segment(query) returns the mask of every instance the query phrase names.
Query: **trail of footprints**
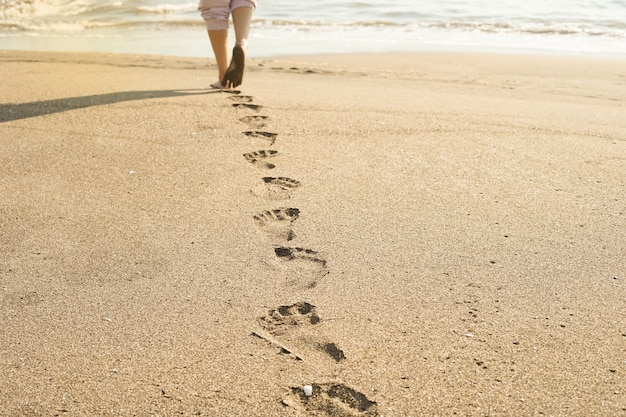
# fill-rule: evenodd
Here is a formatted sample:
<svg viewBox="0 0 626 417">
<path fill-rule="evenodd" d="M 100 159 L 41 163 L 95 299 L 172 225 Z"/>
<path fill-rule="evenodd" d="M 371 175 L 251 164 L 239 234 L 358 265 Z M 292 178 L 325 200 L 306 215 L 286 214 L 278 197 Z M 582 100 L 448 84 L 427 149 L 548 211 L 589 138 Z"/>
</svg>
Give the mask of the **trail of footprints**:
<svg viewBox="0 0 626 417">
<path fill-rule="evenodd" d="M 329 274 L 326 260 L 317 250 L 296 246 L 289 246 L 289 242 L 296 237 L 293 227 L 301 213 L 299 208 L 284 206 L 278 206 L 252 215 L 252 219 L 261 232 L 265 233 L 273 243 L 273 252 L 277 261 L 292 280 L 289 284 L 303 290 L 314 288 L 320 280 Z M 342 383 L 312 383 L 312 394 L 307 396 L 301 387 L 290 387 L 289 394 L 282 402 L 286 407 L 290 407 L 304 414 L 353 417 L 358 416 L 378 416 L 376 403 L 370 400 L 363 394 Z M 322 320 L 312 304 L 303 301 L 295 304 L 281 306 L 270 310 L 258 320 L 259 325 L 274 338 L 286 337 L 301 330 L 317 326 Z M 250 129 L 241 133 L 255 143 L 270 147 L 276 144 L 278 133 L 265 131 L 270 118 L 257 112 L 264 107 L 255 103 L 252 96 L 242 94 L 235 90 L 229 97 L 233 102 L 232 107 L 240 111 L 249 111 L 254 112 L 238 119 Z M 297 180 L 287 177 L 263 176 L 251 191 L 254 195 L 269 201 L 287 201 L 301 184 Z M 274 160 L 279 154 L 279 150 L 264 148 L 243 153 L 245 160 L 260 169 L 269 170 L 275 168 Z M 340 363 L 348 359 L 342 349 L 334 343 L 324 340 L 308 340 L 310 347 L 323 354 L 336 363 Z"/>
</svg>

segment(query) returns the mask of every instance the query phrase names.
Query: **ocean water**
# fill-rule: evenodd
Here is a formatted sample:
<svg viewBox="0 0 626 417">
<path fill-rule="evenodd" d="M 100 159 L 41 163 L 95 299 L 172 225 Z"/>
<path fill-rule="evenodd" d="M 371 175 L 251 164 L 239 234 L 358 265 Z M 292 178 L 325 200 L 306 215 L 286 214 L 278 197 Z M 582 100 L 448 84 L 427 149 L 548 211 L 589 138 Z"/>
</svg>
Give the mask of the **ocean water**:
<svg viewBox="0 0 626 417">
<path fill-rule="evenodd" d="M 526 52 L 557 54 L 584 54 L 626 57 L 626 0 L 441 0 L 437 1 L 405 0 L 317 0 L 310 2 L 279 0 L 260 0 L 251 29 L 250 55 L 254 57 L 326 53 L 432 51 Z M 118 52 L 204 57 L 212 56 L 204 25 L 197 11 L 197 1 L 183 0 L 0 0 L 0 49 Z"/>
</svg>

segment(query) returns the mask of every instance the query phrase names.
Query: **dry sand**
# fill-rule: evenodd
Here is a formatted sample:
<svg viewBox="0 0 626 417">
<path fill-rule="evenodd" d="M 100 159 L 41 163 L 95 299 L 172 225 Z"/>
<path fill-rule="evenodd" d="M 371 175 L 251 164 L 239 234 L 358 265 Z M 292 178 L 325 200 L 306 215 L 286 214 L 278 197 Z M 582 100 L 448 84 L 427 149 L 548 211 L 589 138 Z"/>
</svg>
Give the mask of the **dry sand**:
<svg viewBox="0 0 626 417">
<path fill-rule="evenodd" d="M 336 56 L 250 61 L 241 94 L 207 91 L 216 70 L 203 60 L 166 57 L 0 51 L 0 415 L 121 416 L 626 416 L 626 61 L 618 60 L 538 56 L 435 54 Z M 313 385 L 312 397 L 301 395 L 303 385 Z"/>
</svg>

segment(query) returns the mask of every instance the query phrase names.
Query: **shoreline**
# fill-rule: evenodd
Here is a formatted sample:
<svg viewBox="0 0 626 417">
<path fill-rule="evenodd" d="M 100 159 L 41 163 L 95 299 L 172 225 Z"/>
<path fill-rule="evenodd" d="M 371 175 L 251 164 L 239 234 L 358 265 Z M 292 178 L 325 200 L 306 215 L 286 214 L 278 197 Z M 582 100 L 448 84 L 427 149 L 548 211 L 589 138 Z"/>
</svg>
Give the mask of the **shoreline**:
<svg viewBox="0 0 626 417">
<path fill-rule="evenodd" d="M 147 415 L 390 416 L 423 415 L 614 416 L 626 412 L 626 312 L 626 264 L 622 261 L 626 242 L 619 232 L 626 229 L 624 166 L 626 161 L 625 62 L 621 59 L 440 53 L 324 55 L 250 59 L 241 90 L 228 93 L 208 89 L 215 67 L 207 58 L 101 53 L 66 53 L 0 50 L 0 70 L 8 87 L 3 90 L 0 126 L 0 215 L 0 353 L 0 415 L 62 414 L 70 416 Z"/>
<path fill-rule="evenodd" d="M 459 42 L 405 40 L 394 42 L 388 40 L 376 41 L 369 39 L 353 39 L 338 43 L 333 38 L 309 39 L 287 42 L 281 37 L 255 38 L 254 33 L 250 41 L 250 53 L 252 58 L 264 59 L 279 58 L 283 56 L 351 54 L 406 53 L 463 53 L 556 56 L 572 56 L 626 59 L 626 50 L 620 44 L 599 46 L 590 44 L 576 50 L 571 49 L 571 42 L 579 42 L 582 40 L 573 39 L 555 44 L 541 44 L 536 40 L 519 43 L 513 40 L 507 43 L 487 41 L 470 44 Z M 4 49 L 10 50 L 53 51 L 73 53 L 89 53 L 93 52 L 158 55 L 178 57 L 212 57 L 210 44 L 205 32 L 199 29 L 164 32 L 145 31 L 122 36 L 105 33 L 74 37 L 70 34 L 60 35 L 51 34 L 25 37 L 15 36 L 2 36 Z M 172 55 L 162 53 L 163 50 L 172 51 Z"/>
<path fill-rule="evenodd" d="M 439 50 L 435 51 L 403 52 L 370 52 L 305 54 L 287 55 L 268 57 L 248 57 L 247 71 L 254 72 L 262 71 L 291 70 L 280 66 L 299 64 L 328 72 L 348 73 L 352 70 L 363 68 L 391 73 L 398 71 L 418 72 L 422 70 L 431 70 L 423 59 L 432 60 L 435 66 L 445 65 L 459 59 L 473 67 L 487 69 L 481 62 L 494 63 L 499 66 L 495 71 L 500 71 L 504 68 L 515 72 L 528 73 L 522 64 L 527 60 L 539 63 L 543 62 L 555 65 L 566 63 L 582 64 L 595 62 L 611 66 L 610 71 L 620 71 L 622 63 L 626 63 L 626 57 L 567 54 L 546 54 L 530 52 L 514 52 L 452 51 Z M 130 66 L 142 63 L 146 66 L 173 68 L 202 69 L 215 68 L 215 60 L 211 57 L 185 56 L 125 52 L 79 51 L 52 51 L 0 49 L 0 54 L 10 60 L 33 59 L 38 58 L 42 61 L 63 62 L 75 58 L 84 63 L 99 63 L 119 65 L 126 63 Z M 92 59 L 87 62 L 83 61 L 87 57 Z M 271 63 L 277 63 L 272 68 Z"/>
</svg>

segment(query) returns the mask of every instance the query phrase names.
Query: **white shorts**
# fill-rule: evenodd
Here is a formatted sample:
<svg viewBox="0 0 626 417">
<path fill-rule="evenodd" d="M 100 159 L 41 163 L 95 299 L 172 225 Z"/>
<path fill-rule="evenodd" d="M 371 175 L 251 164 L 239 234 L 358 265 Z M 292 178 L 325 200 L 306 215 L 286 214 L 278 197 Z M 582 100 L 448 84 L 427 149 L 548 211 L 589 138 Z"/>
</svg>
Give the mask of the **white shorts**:
<svg viewBox="0 0 626 417">
<path fill-rule="evenodd" d="M 230 13 L 234 10 L 241 7 L 249 7 L 256 10 L 257 0 L 200 0 L 198 8 L 205 22 L 207 30 L 227 30 L 229 23 Z"/>
</svg>

